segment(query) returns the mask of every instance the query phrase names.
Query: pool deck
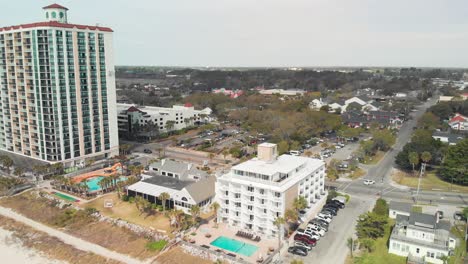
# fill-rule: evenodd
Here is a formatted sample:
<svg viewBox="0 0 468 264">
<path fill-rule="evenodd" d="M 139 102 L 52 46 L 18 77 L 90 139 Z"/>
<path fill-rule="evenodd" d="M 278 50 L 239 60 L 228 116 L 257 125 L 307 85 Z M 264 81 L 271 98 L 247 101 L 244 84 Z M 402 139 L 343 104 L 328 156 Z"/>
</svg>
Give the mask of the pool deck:
<svg viewBox="0 0 468 264">
<path fill-rule="evenodd" d="M 109 167 L 101 169 L 94 171 L 89 172 L 78 175 L 79 176 L 72 177 L 72 181 L 76 183 L 82 182 L 84 180 L 90 178 L 101 176 L 106 177 L 114 175 L 116 175 L 118 169 L 116 168 L 121 167 L 120 163 L 116 163 L 111 167 Z M 110 172 L 105 172 L 107 171 L 112 171 Z"/>
<path fill-rule="evenodd" d="M 265 259 L 268 255 L 269 248 L 272 247 L 276 249 L 278 245 L 278 241 L 276 238 L 272 239 L 266 239 L 265 236 L 261 236 L 262 238 L 260 242 L 256 242 L 252 240 L 246 238 L 240 237 L 235 235 L 239 229 L 233 228 L 224 223 L 219 223 L 218 228 L 215 229 L 213 219 L 207 224 L 201 225 L 196 232 L 196 236 L 189 236 L 195 240 L 195 244 L 200 245 L 206 245 L 211 247 L 209 248 L 213 250 L 220 249 L 227 253 L 231 253 L 236 254 L 238 258 L 242 258 L 247 261 L 255 264 L 261 255 Z M 237 240 L 241 242 L 247 243 L 258 247 L 258 249 L 252 256 L 248 257 L 241 254 L 222 249 L 210 244 L 215 240 L 221 236 L 222 236 Z M 210 238 L 204 237 L 208 232 L 211 236 Z"/>
</svg>

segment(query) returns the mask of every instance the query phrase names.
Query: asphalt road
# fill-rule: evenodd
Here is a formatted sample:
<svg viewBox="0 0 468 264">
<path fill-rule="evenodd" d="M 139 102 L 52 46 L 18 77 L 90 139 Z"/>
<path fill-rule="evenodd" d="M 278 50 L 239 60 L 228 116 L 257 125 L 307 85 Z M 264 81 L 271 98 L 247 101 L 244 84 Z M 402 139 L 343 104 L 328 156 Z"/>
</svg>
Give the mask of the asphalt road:
<svg viewBox="0 0 468 264">
<path fill-rule="evenodd" d="M 413 127 L 417 124 L 417 120 L 423 115 L 428 108 L 436 103 L 437 99 L 432 99 L 419 107 L 417 111 L 412 113 L 412 119 L 404 123 L 399 132 L 395 145 L 384 157 L 377 165 L 369 167 L 367 177 L 365 178 L 375 180 L 376 184 L 369 186 L 364 185 L 362 179 L 355 180 L 350 182 L 341 182 L 327 183 L 327 185 L 336 187 L 340 190 L 353 195 L 359 195 L 363 197 L 374 198 L 381 197 L 395 200 L 415 202 L 416 190 L 409 188 L 397 188 L 392 186 L 390 174 L 394 166 L 394 161 L 396 156 L 410 139 L 413 131 Z M 434 203 L 465 206 L 468 205 L 468 194 L 462 193 L 456 193 L 432 191 L 420 191 L 417 199 L 421 202 L 429 204 Z"/>
<path fill-rule="evenodd" d="M 351 199 L 344 209 L 341 209 L 338 213 L 338 215 L 334 217 L 325 236 L 320 239 L 316 247 L 312 249 L 306 257 L 301 257 L 287 253 L 283 258 L 283 263 L 289 263 L 294 259 L 300 259 L 305 263 L 327 264 L 332 263 L 344 263 L 349 250 L 346 244 L 348 238 L 354 236 L 356 222 L 359 215 L 368 211 L 373 207 L 374 200 L 355 197 L 351 197 Z"/>
</svg>

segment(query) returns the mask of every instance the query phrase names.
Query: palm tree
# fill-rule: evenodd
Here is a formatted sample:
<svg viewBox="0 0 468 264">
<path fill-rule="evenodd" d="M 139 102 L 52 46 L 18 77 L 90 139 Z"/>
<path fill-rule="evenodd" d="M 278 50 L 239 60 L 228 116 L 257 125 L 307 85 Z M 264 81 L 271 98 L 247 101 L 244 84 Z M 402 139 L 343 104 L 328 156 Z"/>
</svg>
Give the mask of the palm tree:
<svg viewBox="0 0 468 264">
<path fill-rule="evenodd" d="M 170 210 L 166 212 L 166 216 L 168 217 L 170 221 L 170 224 L 172 227 L 173 223 L 176 223 L 176 215 L 177 213 L 175 209 L 174 210 Z"/>
<path fill-rule="evenodd" d="M 24 173 L 24 169 L 20 167 L 16 167 L 14 171 L 14 174 L 19 177 L 22 177 Z"/>
<path fill-rule="evenodd" d="M 163 211 L 165 211 L 166 207 L 166 201 L 170 199 L 170 197 L 169 193 L 165 192 L 161 193 L 158 197 L 159 201 L 160 199 L 163 207 Z"/>
<path fill-rule="evenodd" d="M 177 227 L 178 228 L 180 228 L 182 226 L 182 222 L 185 217 L 185 213 L 181 210 L 179 209 L 175 209 L 175 219 Z"/>
<path fill-rule="evenodd" d="M 12 165 L 13 167 L 13 161 L 10 157 L 6 156 L 2 156 L 1 159 L 2 165 L 5 169 L 6 167 L 7 173 L 10 173 L 10 169 Z"/>
<path fill-rule="evenodd" d="M 450 257 L 447 256 L 447 255 L 443 255 L 438 258 L 443 261 L 443 264 L 447 264 L 450 258 Z"/>
<path fill-rule="evenodd" d="M 169 132 L 174 128 L 175 122 L 176 121 L 171 120 L 167 120 L 169 121 L 166 121 L 165 127 L 167 131 L 168 132 Z"/>
<path fill-rule="evenodd" d="M 198 218 L 200 214 L 200 207 L 198 205 L 194 205 L 190 208 L 190 212 L 196 224 L 198 222 Z"/>
<path fill-rule="evenodd" d="M 210 152 L 208 155 L 210 161 L 212 161 L 215 156 L 215 154 Z"/>
<path fill-rule="evenodd" d="M 223 149 L 222 154 L 225 161 L 226 161 L 226 158 L 229 153 L 228 149 L 224 148 L 226 149 Z"/>
<path fill-rule="evenodd" d="M 410 152 L 408 155 L 408 159 L 410 163 L 411 165 L 412 163 L 413 174 L 415 171 L 415 165 L 419 164 L 420 159 L 418 153 L 416 152 Z"/>
<path fill-rule="evenodd" d="M 141 196 L 135 196 L 135 206 L 138 208 L 136 209 L 140 212 L 140 216 L 146 208 L 145 204 L 146 200 Z"/>
<path fill-rule="evenodd" d="M 213 202 L 210 207 L 215 213 L 216 217 L 215 223 L 215 227 L 218 227 L 218 211 L 220 207 L 220 206 L 218 202 Z"/>
<path fill-rule="evenodd" d="M 285 219 L 282 217 L 277 217 L 273 223 L 278 229 L 278 250 L 280 250 L 281 246 L 281 229 L 282 227 L 285 223 Z"/>
<path fill-rule="evenodd" d="M 431 153 L 427 151 L 425 151 L 421 153 L 421 160 L 425 163 L 427 164 L 432 158 Z"/>
<path fill-rule="evenodd" d="M 293 202 L 293 207 L 298 211 L 302 210 L 306 208 L 308 204 L 307 201 L 304 196 L 299 196 L 295 198 Z"/>
<path fill-rule="evenodd" d="M 285 213 L 284 217 L 285 221 L 289 224 L 290 223 L 294 223 L 298 221 L 298 211 L 293 209 L 289 209 L 285 211 Z M 289 233 L 290 225 L 289 225 L 287 230 L 289 235 Z"/>
</svg>

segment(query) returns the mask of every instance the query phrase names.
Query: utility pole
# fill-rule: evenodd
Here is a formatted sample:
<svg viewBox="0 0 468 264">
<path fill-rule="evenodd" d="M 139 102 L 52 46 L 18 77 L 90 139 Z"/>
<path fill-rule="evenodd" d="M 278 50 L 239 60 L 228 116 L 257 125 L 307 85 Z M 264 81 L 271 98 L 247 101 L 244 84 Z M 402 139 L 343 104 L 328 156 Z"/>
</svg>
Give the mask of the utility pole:
<svg viewBox="0 0 468 264">
<path fill-rule="evenodd" d="M 416 203 L 418 203 L 418 197 L 420 189 L 420 187 L 421 179 L 425 171 L 426 163 L 421 163 L 421 167 L 419 176 L 418 180 L 418 184 L 416 196 Z"/>
</svg>

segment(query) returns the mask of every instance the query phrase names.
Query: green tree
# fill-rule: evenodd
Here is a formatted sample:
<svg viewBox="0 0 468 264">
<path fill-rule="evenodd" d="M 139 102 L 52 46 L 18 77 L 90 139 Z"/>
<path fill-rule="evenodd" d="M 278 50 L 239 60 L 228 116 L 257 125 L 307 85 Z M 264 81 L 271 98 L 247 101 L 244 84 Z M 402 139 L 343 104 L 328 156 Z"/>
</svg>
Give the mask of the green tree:
<svg viewBox="0 0 468 264">
<path fill-rule="evenodd" d="M 24 169 L 20 167 L 16 167 L 14 171 L 14 175 L 19 176 L 17 177 L 22 177 L 24 173 Z"/>
<path fill-rule="evenodd" d="M 173 129 L 175 125 L 175 121 L 171 120 L 167 120 L 165 125 L 165 129 L 169 132 L 173 130 L 171 129 Z"/>
<path fill-rule="evenodd" d="M 190 212 L 195 222 L 198 222 L 198 217 L 199 219 L 201 209 L 200 208 L 198 205 L 194 205 L 190 208 Z"/>
<path fill-rule="evenodd" d="M 170 197 L 169 193 L 165 192 L 162 192 L 158 197 L 158 198 L 161 202 L 163 207 L 163 211 L 167 210 L 166 209 L 166 201 L 170 199 Z"/>
<path fill-rule="evenodd" d="M 451 182 L 464 185 L 468 185 L 468 139 L 464 139 L 455 145 L 448 147 L 444 160 L 441 167 L 438 171 L 442 179 Z"/>
<path fill-rule="evenodd" d="M 299 196 L 295 198 L 293 202 L 293 208 L 297 211 L 298 211 L 302 210 L 306 208 L 308 204 L 306 198 L 303 196 Z"/>
<path fill-rule="evenodd" d="M 413 172 L 413 174 L 415 170 L 415 166 L 419 164 L 420 158 L 417 152 L 410 152 L 408 155 L 408 157 L 409 161 L 412 166 Z"/>
<path fill-rule="evenodd" d="M 375 249 L 375 240 L 368 238 L 363 238 L 365 239 L 361 239 L 360 242 L 363 248 L 365 248 L 369 253 L 374 251 Z"/>
<path fill-rule="evenodd" d="M 10 169 L 13 165 L 13 161 L 9 156 L 3 155 L 4 156 L 0 156 L 0 161 L 2 162 L 2 166 L 7 170 L 7 173 L 10 173 Z"/>
<path fill-rule="evenodd" d="M 278 249 L 282 248 L 281 247 L 281 229 L 282 227 L 285 223 L 286 222 L 284 218 L 282 217 L 278 217 L 274 220 L 273 224 L 277 227 L 278 231 Z"/>
<path fill-rule="evenodd" d="M 352 258 L 353 256 L 354 246 L 355 242 L 353 238 L 351 237 L 350 236 L 347 240 L 347 246 L 350 250 L 350 254 Z"/>
<path fill-rule="evenodd" d="M 389 209 L 388 205 L 385 199 L 379 198 L 376 202 L 376 203 L 373 209 L 373 212 L 378 215 L 383 216 L 387 216 L 388 218 Z"/>
<path fill-rule="evenodd" d="M 418 126 L 424 129 L 430 130 L 434 130 L 435 129 L 439 126 L 440 122 L 439 118 L 437 116 L 430 112 L 427 112 L 423 114 L 423 116 L 419 119 L 418 124 Z"/>
<path fill-rule="evenodd" d="M 427 164 L 432 158 L 432 156 L 430 152 L 426 151 L 425 151 L 421 153 L 421 160 L 425 163 Z"/>
<path fill-rule="evenodd" d="M 288 234 L 291 227 L 291 224 L 296 223 L 298 220 L 298 211 L 293 209 L 289 209 L 285 211 L 284 219 L 288 224 L 289 225 L 287 231 L 288 229 Z"/>
<path fill-rule="evenodd" d="M 220 206 L 218 202 L 213 202 L 210 207 L 214 212 L 216 216 L 215 221 L 215 225 L 217 228 L 218 224 L 218 213 Z"/>
<path fill-rule="evenodd" d="M 387 129 L 383 129 L 385 130 L 378 130 L 373 133 L 373 137 L 372 141 L 374 145 L 374 147 L 378 150 L 386 151 L 387 150 L 395 143 L 396 138 L 394 134 L 389 130 Z"/>
<path fill-rule="evenodd" d="M 284 141 L 280 141 L 277 145 L 278 149 L 278 152 L 280 155 L 285 153 L 289 151 L 289 143 L 287 141 L 283 140 Z"/>
<path fill-rule="evenodd" d="M 358 239 L 368 238 L 375 239 L 384 236 L 385 226 L 389 219 L 385 216 L 379 215 L 370 211 L 369 213 L 363 214 L 359 217 L 356 228 Z"/>
</svg>

